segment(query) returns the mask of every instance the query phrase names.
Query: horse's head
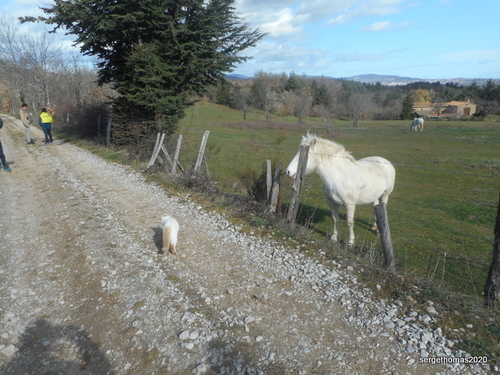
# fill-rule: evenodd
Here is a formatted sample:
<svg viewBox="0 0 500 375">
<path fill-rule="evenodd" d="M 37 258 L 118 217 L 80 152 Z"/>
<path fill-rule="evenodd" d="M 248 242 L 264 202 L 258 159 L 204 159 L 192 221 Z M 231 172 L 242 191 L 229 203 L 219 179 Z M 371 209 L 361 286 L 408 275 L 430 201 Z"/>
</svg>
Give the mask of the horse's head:
<svg viewBox="0 0 500 375">
<path fill-rule="evenodd" d="M 302 138 L 301 147 L 309 146 L 309 154 L 305 173 L 308 174 L 312 172 L 321 166 L 328 165 L 338 160 L 345 159 L 352 161 L 356 161 L 349 152 L 345 150 L 344 146 L 333 141 L 317 137 L 318 136 L 308 133 Z M 290 163 L 286 170 L 287 175 L 293 177 L 297 174 L 300 151 L 299 151 Z"/>
<path fill-rule="evenodd" d="M 295 177 L 297 173 L 300 154 L 300 150 L 299 150 L 286 169 L 286 174 L 291 177 Z M 311 134 L 308 131 L 307 135 L 302 137 L 301 148 L 304 146 L 308 146 L 311 148 L 310 149 L 315 145 L 317 138 L 315 135 Z M 306 174 L 310 173 L 310 158 L 308 158 L 308 162 L 306 170 Z"/>
<path fill-rule="evenodd" d="M 309 132 L 305 135 L 307 136 L 302 136 L 301 146 L 308 146 L 311 148 L 313 147 L 317 140 L 318 139 L 316 135 Z"/>
</svg>

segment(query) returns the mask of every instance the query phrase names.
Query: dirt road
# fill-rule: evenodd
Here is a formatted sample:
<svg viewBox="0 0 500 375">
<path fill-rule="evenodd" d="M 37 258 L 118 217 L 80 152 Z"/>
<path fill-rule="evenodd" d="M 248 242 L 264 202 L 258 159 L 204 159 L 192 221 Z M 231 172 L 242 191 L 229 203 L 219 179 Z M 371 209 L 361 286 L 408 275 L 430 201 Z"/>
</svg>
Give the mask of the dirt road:
<svg viewBox="0 0 500 375">
<path fill-rule="evenodd" d="M 221 215 L 207 211 L 185 196 L 174 196 L 145 181 L 142 176 L 128 168 L 107 162 L 85 151 L 56 139 L 52 145 L 43 146 L 41 130 L 34 129 L 36 145 L 25 144 L 21 121 L 2 115 L 5 125 L 0 134 L 12 173 L 0 172 L 0 374 L 335 374 L 373 374 L 481 373 L 483 367 L 466 365 L 448 366 L 421 364 L 421 358 L 438 356 L 442 347 L 443 355 L 456 356 L 452 342 L 446 341 L 435 327 L 423 325 L 420 313 L 406 311 L 400 304 L 375 300 L 370 290 L 357 281 L 356 269 L 337 262 L 319 264 L 303 256 L 296 248 L 288 249 L 273 241 L 251 234 L 242 234 Z M 181 227 L 177 256 L 157 254 L 161 244 L 160 218 L 164 213 L 176 217 Z"/>
</svg>

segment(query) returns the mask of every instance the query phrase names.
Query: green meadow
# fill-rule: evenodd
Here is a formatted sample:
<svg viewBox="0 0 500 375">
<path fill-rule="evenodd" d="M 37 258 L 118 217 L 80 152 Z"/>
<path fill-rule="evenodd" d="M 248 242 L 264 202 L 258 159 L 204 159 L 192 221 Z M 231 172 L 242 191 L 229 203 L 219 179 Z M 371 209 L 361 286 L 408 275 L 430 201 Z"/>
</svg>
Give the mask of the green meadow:
<svg viewBox="0 0 500 375">
<path fill-rule="evenodd" d="M 392 238 L 399 273 L 408 276 L 433 279 L 457 292 L 479 297 L 485 282 L 492 254 L 493 232 L 500 190 L 500 122 L 426 121 L 424 132 L 409 132 L 409 121 L 361 121 L 356 129 L 349 121 L 336 120 L 333 128 L 327 129 L 320 119 L 310 118 L 303 124 L 298 124 L 296 119 L 274 116 L 267 122 L 261 113 L 251 113 L 244 122 L 242 113 L 201 100 L 188 111 L 177 132 L 184 136 L 180 162 L 188 169 L 194 164 L 203 132 L 210 130 L 206 156 L 211 176 L 221 191 L 246 195 L 246 188 L 241 181 L 241 175 L 254 171 L 256 175 L 262 173 L 266 159 L 273 160 L 273 166 L 278 162 L 285 168 L 298 150 L 301 137 L 308 131 L 343 144 L 356 159 L 374 155 L 385 157 L 395 165 L 397 175 L 395 187 L 387 207 Z M 306 223 L 319 236 L 324 237 L 332 233 L 332 222 L 319 177 L 310 174 L 307 179 L 301 198 L 300 221 Z M 355 217 L 355 233 L 358 246 L 380 246 L 377 236 L 368 229 L 373 219 L 373 208 L 369 205 L 357 207 Z M 285 208 L 290 199 L 292 180 L 282 175 L 282 201 Z M 347 228 L 344 213 L 341 209 L 341 240 L 347 240 Z M 169 141 L 172 148 L 176 141 L 175 137 Z"/>
</svg>

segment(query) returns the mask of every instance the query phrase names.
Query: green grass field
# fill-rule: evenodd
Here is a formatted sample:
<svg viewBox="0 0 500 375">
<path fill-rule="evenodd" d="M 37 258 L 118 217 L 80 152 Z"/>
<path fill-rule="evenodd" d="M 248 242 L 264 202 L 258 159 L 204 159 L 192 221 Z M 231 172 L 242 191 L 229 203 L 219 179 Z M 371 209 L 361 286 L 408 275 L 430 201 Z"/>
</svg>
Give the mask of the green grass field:
<svg viewBox="0 0 500 375">
<path fill-rule="evenodd" d="M 250 169 L 260 173 L 267 158 L 280 163 L 285 168 L 298 150 L 300 139 L 308 130 L 343 144 L 356 159 L 373 155 L 385 157 L 395 165 L 397 175 L 395 188 L 387 206 L 394 249 L 398 259 L 398 271 L 405 275 L 421 278 L 434 278 L 457 292 L 480 297 L 486 277 L 492 253 L 493 230 L 500 188 L 500 124 L 484 122 L 426 121 L 424 133 L 409 132 L 409 121 L 363 121 L 356 129 L 347 121 L 336 121 L 333 131 L 326 133 L 326 127 L 317 119 L 309 119 L 307 124 L 298 124 L 295 118 L 272 117 L 271 122 L 265 122 L 261 113 L 250 114 L 245 123 L 240 112 L 201 101 L 190 109 L 180 125 L 178 133 L 184 136 L 181 161 L 187 168 L 194 164 L 203 132 L 211 130 L 206 155 L 211 175 L 222 191 L 245 195 L 246 191 L 239 177 L 241 171 Z M 301 200 L 301 215 L 314 231 L 323 236 L 332 233 L 332 223 L 319 178 L 314 174 L 307 178 Z M 369 206 L 357 206 L 355 231 L 357 243 L 378 243 L 377 236 L 368 230 L 368 223 L 373 222 L 373 207 Z M 291 193 L 291 179 L 283 175 L 283 204 L 288 204 Z M 347 238 L 347 230 L 345 220 L 341 220 L 341 241 Z"/>
</svg>

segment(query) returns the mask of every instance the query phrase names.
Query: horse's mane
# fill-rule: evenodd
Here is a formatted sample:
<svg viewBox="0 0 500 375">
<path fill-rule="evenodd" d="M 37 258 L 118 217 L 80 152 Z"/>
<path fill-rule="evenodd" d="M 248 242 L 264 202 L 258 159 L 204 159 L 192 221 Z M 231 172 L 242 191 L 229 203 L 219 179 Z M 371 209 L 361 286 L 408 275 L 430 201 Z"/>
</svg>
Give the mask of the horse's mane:
<svg viewBox="0 0 500 375">
<path fill-rule="evenodd" d="M 315 134 L 307 133 L 307 135 L 302 138 L 301 146 L 306 145 L 310 146 L 311 151 L 317 155 L 322 158 L 328 158 L 332 156 L 343 157 L 355 161 L 354 157 L 353 157 L 349 151 L 347 151 L 343 145 L 333 141 L 318 137 Z"/>
</svg>

